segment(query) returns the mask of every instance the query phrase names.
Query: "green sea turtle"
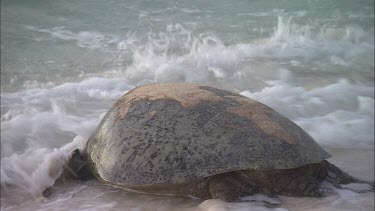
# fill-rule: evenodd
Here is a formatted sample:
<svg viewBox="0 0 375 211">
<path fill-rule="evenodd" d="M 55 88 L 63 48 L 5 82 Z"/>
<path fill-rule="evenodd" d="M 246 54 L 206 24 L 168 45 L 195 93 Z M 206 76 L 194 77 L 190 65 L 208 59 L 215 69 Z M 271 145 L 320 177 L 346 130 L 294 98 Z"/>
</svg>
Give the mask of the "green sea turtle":
<svg viewBox="0 0 375 211">
<path fill-rule="evenodd" d="M 108 183 L 131 190 L 152 194 L 193 196 L 203 199 L 216 198 L 228 201 L 237 201 L 243 196 L 259 193 L 270 195 L 311 196 L 319 197 L 323 195 L 320 184 L 324 179 L 339 187 L 343 183 L 360 182 L 325 160 L 331 156 L 317 144 L 304 130 L 282 115 L 263 104 L 241 95 L 207 86 L 187 83 L 158 83 L 139 87 L 130 91 L 120 98 L 107 113 L 95 131 L 89 139 L 85 148 L 82 152 L 76 150 L 69 162 L 68 167 L 78 179 L 89 179 L 93 177 Z M 65 170 L 63 175 L 73 175 Z"/>
</svg>

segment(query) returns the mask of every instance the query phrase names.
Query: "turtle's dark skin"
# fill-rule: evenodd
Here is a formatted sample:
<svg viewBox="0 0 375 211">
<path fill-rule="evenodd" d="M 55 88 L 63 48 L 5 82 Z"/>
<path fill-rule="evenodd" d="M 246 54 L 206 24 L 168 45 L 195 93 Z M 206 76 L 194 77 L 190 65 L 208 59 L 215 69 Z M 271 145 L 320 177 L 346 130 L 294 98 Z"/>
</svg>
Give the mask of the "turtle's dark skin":
<svg viewBox="0 0 375 211">
<path fill-rule="evenodd" d="M 302 129 L 285 117 L 261 103 L 234 93 L 206 86 L 187 83 L 163 83 L 143 86 L 131 90 L 116 102 L 103 119 L 93 134 L 89 139 L 85 148 L 81 153 L 77 149 L 73 154 L 61 178 L 74 177 L 81 179 L 95 178 L 111 184 L 131 190 L 150 194 L 192 196 L 203 199 L 213 198 L 228 201 L 236 201 L 244 196 L 260 193 L 270 195 L 309 196 L 320 197 L 324 195 L 319 185 L 324 179 L 339 188 L 341 184 L 363 181 L 355 179 L 327 161 L 330 156 Z"/>
</svg>

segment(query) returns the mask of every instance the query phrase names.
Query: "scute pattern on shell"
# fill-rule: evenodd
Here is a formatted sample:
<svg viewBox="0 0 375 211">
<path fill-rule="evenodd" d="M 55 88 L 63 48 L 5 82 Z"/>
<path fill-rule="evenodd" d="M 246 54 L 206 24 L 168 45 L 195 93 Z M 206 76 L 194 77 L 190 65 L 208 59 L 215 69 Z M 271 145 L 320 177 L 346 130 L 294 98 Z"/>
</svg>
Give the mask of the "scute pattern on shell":
<svg viewBox="0 0 375 211">
<path fill-rule="evenodd" d="M 134 89 L 122 97 L 108 112 L 87 144 L 87 153 L 93 165 L 93 171 L 102 179 L 113 183 L 127 185 L 166 184 L 172 184 L 192 181 L 217 174 L 231 171 L 249 169 L 285 169 L 294 168 L 311 163 L 318 163 L 330 156 L 302 129 L 285 117 L 263 104 L 234 93 L 202 85 L 182 83 L 168 83 L 149 85 Z"/>
<path fill-rule="evenodd" d="M 200 89 L 197 84 L 171 83 L 160 83 L 147 86 L 142 86 L 132 90 L 121 98 L 116 104 L 119 109 L 120 118 L 124 118 L 127 114 L 130 107 L 132 103 L 142 100 L 153 100 L 168 99 L 177 101 L 184 107 L 194 107 L 202 101 L 223 101 L 224 99 L 216 95 L 211 92 Z"/>
</svg>

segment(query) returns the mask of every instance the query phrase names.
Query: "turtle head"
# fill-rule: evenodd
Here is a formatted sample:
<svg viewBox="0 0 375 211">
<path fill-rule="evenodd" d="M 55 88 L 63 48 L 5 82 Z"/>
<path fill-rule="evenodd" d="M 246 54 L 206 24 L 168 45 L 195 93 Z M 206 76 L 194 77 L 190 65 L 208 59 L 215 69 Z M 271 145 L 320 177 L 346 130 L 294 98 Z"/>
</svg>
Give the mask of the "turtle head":
<svg viewBox="0 0 375 211">
<path fill-rule="evenodd" d="M 81 153 L 79 149 L 75 149 L 71 154 L 67 162 L 64 167 L 64 169 L 62 173 L 58 179 L 56 181 L 57 183 L 62 182 L 73 179 L 80 180 L 89 180 L 94 178 L 93 174 L 91 172 L 90 166 L 88 161 L 86 155 Z"/>
<path fill-rule="evenodd" d="M 59 185 L 64 183 L 70 180 L 89 180 L 94 178 L 93 174 L 91 172 L 89 163 L 87 160 L 86 156 L 79 151 L 79 149 L 75 149 L 69 156 L 67 162 L 61 165 L 63 165 L 63 169 L 61 175 L 60 172 L 58 163 L 54 162 L 51 164 L 48 170 L 48 173 L 50 177 L 56 178 L 57 175 L 60 174 L 60 176 L 55 180 L 54 185 L 50 187 L 46 188 L 41 194 L 45 197 L 49 197 L 52 193 L 53 191 L 53 186 Z"/>
</svg>

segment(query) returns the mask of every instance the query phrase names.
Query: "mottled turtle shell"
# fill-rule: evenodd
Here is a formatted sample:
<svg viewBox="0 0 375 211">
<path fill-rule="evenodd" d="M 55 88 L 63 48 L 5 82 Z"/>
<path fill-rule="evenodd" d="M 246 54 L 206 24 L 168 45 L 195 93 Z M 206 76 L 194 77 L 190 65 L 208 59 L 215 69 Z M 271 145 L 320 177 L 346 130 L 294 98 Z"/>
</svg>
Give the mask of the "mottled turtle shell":
<svg viewBox="0 0 375 211">
<path fill-rule="evenodd" d="M 317 163 L 331 156 L 325 151 L 302 129 L 287 118 L 267 106 L 256 101 L 238 94 L 202 85 L 186 83 L 158 83 L 135 88 L 127 93 L 117 101 L 105 116 L 94 133 L 88 141 L 86 151 L 94 172 L 99 178 L 112 183 L 126 185 L 169 184 L 193 181 L 213 175 L 231 171 L 251 169 L 258 170 L 286 169 L 295 168 L 306 164 Z"/>
</svg>

